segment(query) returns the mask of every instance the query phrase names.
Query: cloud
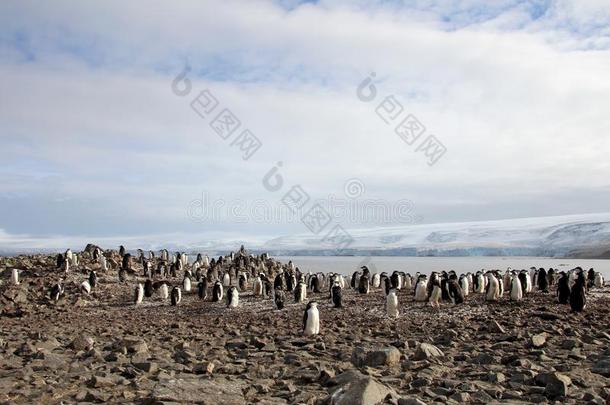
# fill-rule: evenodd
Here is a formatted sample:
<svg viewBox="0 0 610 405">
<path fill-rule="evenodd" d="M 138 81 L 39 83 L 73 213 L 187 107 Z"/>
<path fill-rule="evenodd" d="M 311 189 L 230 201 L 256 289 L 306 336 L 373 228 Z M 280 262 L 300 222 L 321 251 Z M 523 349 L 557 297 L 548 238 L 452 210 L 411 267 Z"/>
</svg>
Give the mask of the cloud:
<svg viewBox="0 0 610 405">
<path fill-rule="evenodd" d="M 345 2 L 325 1 L 313 3 L 255 1 L 185 2 L 179 7 L 161 2 L 132 2 L 76 3 L 59 1 L 51 6 L 44 2 L 4 3 L 0 15 L 0 127 L 5 158 L 0 167 L 0 222 L 11 233 L 108 236 L 171 232 L 202 232 L 202 224 L 193 224 L 185 214 L 188 204 L 206 190 L 223 199 L 265 199 L 277 205 L 283 193 L 269 193 L 260 183 L 265 173 L 280 160 L 287 187 L 299 183 L 314 197 L 341 195 L 345 181 L 356 176 L 366 184 L 367 198 L 411 199 L 426 222 L 470 220 L 596 212 L 609 203 L 607 151 L 610 147 L 607 67 L 610 63 L 608 2 L 530 1 Z M 188 105 L 198 91 L 207 88 L 264 143 L 258 155 L 245 163 L 237 149 L 217 136 Z M 423 155 L 404 143 L 374 112 L 379 100 L 393 94 L 407 113 L 413 113 L 447 148 L 447 154 L 432 168 Z M 205 231 L 245 230 L 250 233 L 303 232 L 303 226 L 228 223 L 205 226 Z M 171 82 L 187 63 L 192 69 L 193 93 L 183 99 L 171 93 Z M 373 71 L 380 97 L 369 105 L 356 98 L 356 86 Z"/>
</svg>

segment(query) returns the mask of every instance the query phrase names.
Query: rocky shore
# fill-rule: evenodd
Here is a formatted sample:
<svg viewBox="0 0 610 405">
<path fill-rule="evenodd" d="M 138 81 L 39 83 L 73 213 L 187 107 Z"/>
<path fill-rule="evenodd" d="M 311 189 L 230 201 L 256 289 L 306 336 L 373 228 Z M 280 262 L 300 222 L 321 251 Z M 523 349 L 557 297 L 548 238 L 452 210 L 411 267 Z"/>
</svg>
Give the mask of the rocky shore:
<svg viewBox="0 0 610 405">
<path fill-rule="evenodd" d="M 569 306 L 557 304 L 554 294 L 531 293 L 518 303 L 510 302 L 506 296 L 498 303 L 485 303 L 482 294 L 470 294 L 463 305 L 442 304 L 439 310 L 413 301 L 412 292 L 399 292 L 400 318 L 389 320 L 384 310 L 385 298 L 381 288 L 363 296 L 348 288 L 343 291 L 343 309 L 333 308 L 327 293 L 308 295 L 319 303 L 321 323 L 320 335 L 308 339 L 301 334 L 304 306 L 288 300 L 285 310 L 274 310 L 272 300 L 253 296 L 251 290 L 240 293 L 240 308 L 227 309 L 224 302 L 200 301 L 195 292 L 184 294 L 180 306 L 173 307 L 161 299 L 146 300 L 139 307 L 132 304 L 135 279 L 120 284 L 116 271 L 98 272 L 99 284 L 90 295 L 79 293 L 79 285 L 98 264 L 84 262 L 66 277 L 66 293 L 57 303 L 49 299 L 48 289 L 61 275 L 52 256 L 29 256 L 0 260 L 0 403 L 127 403 L 150 404 L 191 403 L 214 404 L 350 404 L 513 403 L 610 404 L 610 288 L 594 289 L 588 295 L 588 304 L 584 313 L 571 313 Z M 12 267 L 20 270 L 21 285 L 10 284 Z"/>
</svg>

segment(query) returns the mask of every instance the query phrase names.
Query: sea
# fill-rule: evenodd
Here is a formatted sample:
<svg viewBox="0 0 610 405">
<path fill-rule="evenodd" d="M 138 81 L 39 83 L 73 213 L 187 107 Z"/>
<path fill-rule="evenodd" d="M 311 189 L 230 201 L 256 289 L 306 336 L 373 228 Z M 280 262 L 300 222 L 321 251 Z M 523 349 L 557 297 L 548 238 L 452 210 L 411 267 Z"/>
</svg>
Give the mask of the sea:
<svg viewBox="0 0 610 405">
<path fill-rule="evenodd" d="M 383 256 L 281 256 L 275 257 L 283 262 L 292 261 L 303 272 L 333 272 L 345 275 L 350 275 L 362 266 L 366 265 L 372 273 L 379 272 L 385 272 L 390 273 L 396 270 L 414 274 L 418 272 L 429 275 L 432 271 L 455 270 L 458 274 L 478 271 L 483 269 L 488 270 L 496 269 L 503 271 L 509 268 L 519 270 L 534 267 L 547 269 L 551 267 L 560 271 L 567 271 L 579 266 L 586 270 L 593 268 L 603 274 L 605 280 L 610 280 L 610 260 L 586 259 L 565 259 L 537 257 L 411 257 Z"/>
</svg>

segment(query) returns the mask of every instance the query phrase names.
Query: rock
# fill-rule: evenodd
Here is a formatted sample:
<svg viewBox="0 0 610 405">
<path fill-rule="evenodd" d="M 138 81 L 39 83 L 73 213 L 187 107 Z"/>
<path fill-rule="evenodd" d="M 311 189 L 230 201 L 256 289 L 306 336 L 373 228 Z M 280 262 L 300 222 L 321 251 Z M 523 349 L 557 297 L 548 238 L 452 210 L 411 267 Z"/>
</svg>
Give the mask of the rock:
<svg viewBox="0 0 610 405">
<path fill-rule="evenodd" d="M 544 346 L 546 344 L 547 334 L 543 332 L 543 333 L 533 335 L 530 340 L 530 343 L 532 347 L 536 348 L 540 348 Z"/>
<path fill-rule="evenodd" d="M 215 368 L 215 363 L 213 362 L 208 362 L 204 363 L 198 364 L 193 367 L 193 373 L 198 374 L 212 374 Z"/>
<path fill-rule="evenodd" d="M 418 347 L 413 358 L 413 359 L 417 361 L 419 360 L 423 360 L 440 357 L 444 357 L 444 353 L 434 345 L 426 343 L 421 343 Z"/>
<path fill-rule="evenodd" d="M 211 404 L 218 404 L 216 403 L 241 405 L 247 402 L 243 396 L 242 391 L 244 384 L 236 380 L 219 379 L 209 380 L 189 376 L 188 374 L 178 374 L 175 378 L 167 379 L 163 379 L 155 385 L 150 396 L 152 402 L 200 403 Z"/>
<path fill-rule="evenodd" d="M 366 349 L 362 347 L 357 347 L 353 350 L 351 361 L 357 367 L 369 366 L 370 367 L 377 367 L 386 366 L 391 367 L 395 366 L 399 363 L 401 354 L 397 348 L 391 346 L 386 348 L 376 349 Z"/>
<path fill-rule="evenodd" d="M 157 364 L 153 362 L 144 362 L 140 363 L 133 363 L 134 367 L 147 373 L 151 373 L 152 374 L 156 373 L 159 369 Z"/>
<path fill-rule="evenodd" d="M 76 338 L 70 343 L 70 348 L 74 349 L 76 351 L 88 351 L 92 349 L 94 345 L 94 339 L 88 336 L 81 335 Z"/>
<path fill-rule="evenodd" d="M 97 388 L 101 388 L 112 387 L 116 384 L 114 382 L 111 378 L 99 376 L 93 376 L 90 382 L 91 387 Z"/>
<path fill-rule="evenodd" d="M 499 373 L 492 373 L 488 376 L 488 380 L 493 383 L 503 383 L 506 381 L 506 377 L 503 373 L 497 372 Z"/>
<path fill-rule="evenodd" d="M 146 342 L 138 338 L 125 338 L 121 344 L 127 349 L 127 353 L 134 354 L 147 354 L 149 351 Z"/>
<path fill-rule="evenodd" d="M 426 403 L 422 401 L 417 398 L 400 398 L 398 402 L 399 405 L 426 405 Z"/>
<path fill-rule="evenodd" d="M 610 356 L 606 356 L 599 360 L 592 366 L 591 371 L 594 373 L 602 375 L 606 377 L 610 377 Z"/>
<path fill-rule="evenodd" d="M 323 368 L 320 372 L 319 381 L 323 386 L 327 385 L 331 379 L 332 380 L 335 376 L 335 372 L 331 369 L 327 368 Z"/>
<path fill-rule="evenodd" d="M 567 339 L 562 342 L 561 345 L 562 348 L 567 350 L 571 350 L 576 347 L 582 346 L 582 342 L 580 342 L 580 340 L 573 338 L 569 339 Z"/>
<path fill-rule="evenodd" d="M 469 394 L 468 393 L 460 392 L 454 394 L 449 397 L 450 399 L 455 401 L 459 403 L 466 403 L 470 402 L 471 399 Z"/>
<path fill-rule="evenodd" d="M 335 405 L 374 405 L 380 403 L 389 395 L 396 395 L 392 389 L 378 382 L 373 378 L 362 374 L 356 370 L 350 370 L 333 378 L 329 383 L 332 386 L 329 391 L 331 395 L 330 402 Z"/>
<path fill-rule="evenodd" d="M 558 397 L 564 397 L 568 395 L 568 388 L 571 384 L 571 380 L 568 376 L 555 372 L 551 373 L 541 373 L 536 376 L 535 380 L 537 384 L 545 386 L 544 393 L 547 397 L 553 398 Z"/>
</svg>

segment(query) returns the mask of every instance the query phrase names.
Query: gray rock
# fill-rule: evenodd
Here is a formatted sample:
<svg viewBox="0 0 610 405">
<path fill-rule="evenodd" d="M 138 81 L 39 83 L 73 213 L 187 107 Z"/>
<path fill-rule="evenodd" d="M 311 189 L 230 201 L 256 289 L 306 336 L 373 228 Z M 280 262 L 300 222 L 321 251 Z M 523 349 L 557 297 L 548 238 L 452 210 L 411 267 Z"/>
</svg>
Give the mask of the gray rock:
<svg viewBox="0 0 610 405">
<path fill-rule="evenodd" d="M 329 391 L 331 396 L 330 402 L 335 405 L 374 405 L 380 403 L 389 395 L 397 395 L 392 389 L 378 382 L 370 376 L 366 376 L 355 370 L 350 370 L 333 378 L 329 383 L 332 386 Z"/>
<path fill-rule="evenodd" d="M 440 349 L 435 346 L 431 344 L 425 343 L 421 343 L 418 347 L 413 358 L 415 360 L 423 360 L 435 358 L 440 357 L 444 357 L 444 353 Z"/>
<path fill-rule="evenodd" d="M 392 367 L 397 365 L 400 361 L 401 352 L 396 348 L 391 346 L 386 348 L 376 349 L 366 349 L 362 347 L 356 347 L 352 354 L 351 362 L 357 367 L 369 366 L 370 367 L 380 367 L 385 366 Z"/>
<path fill-rule="evenodd" d="M 242 404 L 247 402 L 243 396 L 242 391 L 244 387 L 243 383 L 235 380 L 219 379 L 210 380 L 192 377 L 187 374 L 178 374 L 176 378 L 160 380 L 154 387 L 150 396 L 152 401 L 163 402 L 191 403 L 208 404 Z"/>
<path fill-rule="evenodd" d="M 568 395 L 568 388 L 571 384 L 571 380 L 568 376 L 555 372 L 551 373 L 541 373 L 536 376 L 535 380 L 537 384 L 545 386 L 544 390 L 544 394 L 548 397 L 552 398 L 559 397 L 564 397 Z"/>
<path fill-rule="evenodd" d="M 531 338 L 530 343 L 532 347 L 537 348 L 543 347 L 546 344 L 547 334 L 543 332 L 543 333 L 533 335 Z"/>
<path fill-rule="evenodd" d="M 88 351 L 92 349 L 94 345 L 94 339 L 88 336 L 80 335 L 71 342 L 70 345 L 71 348 L 77 351 Z"/>
<path fill-rule="evenodd" d="M 602 375 L 606 377 L 610 377 L 610 355 L 599 360 L 592 366 L 591 371 L 594 373 Z"/>
<path fill-rule="evenodd" d="M 426 403 L 417 398 L 400 398 L 398 402 L 399 405 L 426 405 Z"/>
</svg>

